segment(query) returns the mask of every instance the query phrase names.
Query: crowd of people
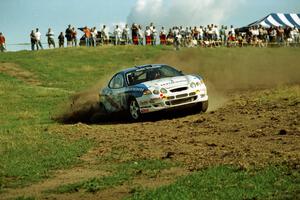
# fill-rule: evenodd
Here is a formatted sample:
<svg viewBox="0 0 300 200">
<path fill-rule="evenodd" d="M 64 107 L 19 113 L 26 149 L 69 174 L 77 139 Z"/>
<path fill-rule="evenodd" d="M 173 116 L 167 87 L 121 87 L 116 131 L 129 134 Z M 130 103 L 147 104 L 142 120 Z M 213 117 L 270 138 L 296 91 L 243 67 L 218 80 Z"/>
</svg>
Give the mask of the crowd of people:
<svg viewBox="0 0 300 200">
<path fill-rule="evenodd" d="M 250 45 L 255 46 L 264 47 L 270 44 L 283 45 L 287 45 L 298 44 L 300 41 L 300 36 L 299 29 L 288 27 L 274 27 L 266 28 L 259 25 L 247 28 L 243 30 L 239 29 L 235 29 L 232 25 L 229 27 L 223 25 L 219 27 L 220 26 L 212 24 L 205 26 L 186 27 L 180 26 L 175 26 L 167 30 L 164 26 L 157 30 L 154 24 L 151 23 L 143 29 L 141 25 L 134 23 L 130 28 L 127 24 L 122 28 L 118 25 L 115 26 L 112 32 L 110 32 L 107 26 L 103 25 L 101 29 L 84 27 L 78 29 L 82 31 L 82 36 L 78 41 L 76 28 L 69 25 L 64 32 L 60 32 L 57 38 L 59 48 L 65 47 L 65 40 L 67 47 L 85 46 L 90 47 L 95 47 L 99 45 L 106 45 L 110 44 L 117 45 L 152 45 L 154 46 L 158 44 L 163 45 L 173 45 L 177 50 L 181 47 L 193 47 L 197 46 L 206 47 L 211 47 L 224 46 L 229 47 Z M 31 50 L 35 50 L 44 49 L 41 40 L 42 35 L 37 27 L 36 30 L 32 30 L 30 34 Z M 56 48 L 55 35 L 51 28 L 49 28 L 46 34 L 48 46 L 50 48 Z M 6 50 L 5 42 L 5 38 L 1 32 L 0 35 L 0 49 L 2 52 Z"/>
</svg>

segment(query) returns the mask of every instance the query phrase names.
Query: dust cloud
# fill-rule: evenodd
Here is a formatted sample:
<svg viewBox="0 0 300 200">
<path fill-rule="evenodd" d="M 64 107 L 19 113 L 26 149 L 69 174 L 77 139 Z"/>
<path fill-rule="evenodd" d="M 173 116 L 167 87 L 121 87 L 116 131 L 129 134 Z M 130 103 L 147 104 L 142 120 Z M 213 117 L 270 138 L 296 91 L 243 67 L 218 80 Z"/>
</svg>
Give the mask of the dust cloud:
<svg viewBox="0 0 300 200">
<path fill-rule="evenodd" d="M 298 59 L 298 52 L 291 49 L 267 49 L 246 48 L 242 49 L 184 49 L 179 52 L 170 52 L 167 54 L 161 56 L 154 61 L 157 63 L 164 63 L 174 66 L 187 74 L 200 74 L 203 78 L 208 88 L 209 100 L 210 104 L 209 109 L 211 111 L 220 107 L 229 100 L 231 95 L 239 92 L 242 90 L 252 90 L 275 87 L 280 85 L 300 83 L 300 67 Z"/>
<path fill-rule="evenodd" d="M 208 89 L 209 99 L 209 111 L 213 111 L 221 107 L 233 97 L 231 96 L 246 90 L 255 90 L 269 88 L 289 84 L 300 84 L 300 67 L 298 59 L 298 52 L 291 49 L 263 49 L 249 48 L 239 49 L 183 49 L 180 51 L 171 51 L 162 54 L 157 58 L 148 60 L 152 63 L 162 63 L 170 65 L 182 71 L 186 74 L 198 74 L 203 77 Z M 63 105 L 63 113 L 54 118 L 57 121 L 63 123 L 75 123 L 79 122 L 90 123 L 99 122 L 105 113 L 101 110 L 98 103 L 99 97 L 99 91 L 109 80 L 111 76 L 105 76 L 101 81 L 91 88 L 73 95 L 67 105 Z"/>
<path fill-rule="evenodd" d="M 97 83 L 92 87 L 82 91 L 76 93 L 70 97 L 69 101 L 62 104 L 61 107 L 62 112 L 53 117 L 54 120 L 60 123 L 69 124 L 81 122 L 84 123 L 93 123 L 98 121 L 102 119 L 106 112 L 100 108 L 99 101 L 99 91 L 106 86 L 111 76 L 106 76 Z"/>
</svg>

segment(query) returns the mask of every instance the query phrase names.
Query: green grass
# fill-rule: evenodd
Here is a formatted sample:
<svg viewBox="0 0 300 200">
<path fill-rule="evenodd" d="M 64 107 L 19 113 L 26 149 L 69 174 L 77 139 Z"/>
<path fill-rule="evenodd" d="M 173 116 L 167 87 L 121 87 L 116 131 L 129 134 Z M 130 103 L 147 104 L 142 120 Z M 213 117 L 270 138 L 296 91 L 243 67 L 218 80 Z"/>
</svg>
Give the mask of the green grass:
<svg viewBox="0 0 300 200">
<path fill-rule="evenodd" d="M 50 90 L 43 87 L 27 85 L 16 79 L 0 73 L 0 89 L 4 92 L 0 94 L 0 151 L 0 189 L 3 188 L 21 186 L 30 182 L 34 182 L 49 176 L 49 170 L 62 168 L 78 162 L 77 157 L 83 154 L 92 146 L 92 142 L 84 138 L 77 141 L 69 141 L 62 135 L 54 135 L 48 132 L 48 127 L 55 123 L 50 119 L 51 113 L 56 107 L 58 103 L 67 97 L 70 93 L 58 90 Z"/>
<path fill-rule="evenodd" d="M 0 55 L 0 62 L 15 63 L 19 65 L 23 68 L 32 72 L 42 81 L 43 86 L 50 87 L 60 88 L 72 91 L 77 91 L 93 85 L 98 82 L 101 78 L 114 72 L 122 68 L 135 65 L 142 64 L 147 60 L 153 58 L 162 51 L 163 47 L 154 48 L 148 47 L 137 47 L 125 46 L 123 47 L 118 47 L 112 48 L 108 47 L 100 48 L 86 48 L 84 47 L 76 48 L 48 50 L 35 52 L 26 51 L 6 53 L 5 55 Z"/>
<path fill-rule="evenodd" d="M 35 52 L 25 51 L 4 53 L 6 54 L 0 54 L 0 63 L 14 63 L 22 72 L 22 70 L 31 72 L 35 79 L 42 84 L 38 86 L 28 83 L 18 76 L 18 74 L 12 76 L 5 73 L 0 72 L 0 183 L 0 188 L 23 186 L 47 177 L 51 175 L 51 170 L 64 168 L 78 162 L 78 156 L 84 154 L 87 150 L 93 146 L 91 141 L 84 138 L 77 141 L 71 141 L 62 135 L 56 135 L 47 131 L 52 127 L 58 125 L 51 118 L 61 111 L 62 104 L 67 101 L 72 94 L 96 84 L 100 79 L 125 66 L 141 64 L 146 60 L 152 58 L 165 48 L 154 48 L 142 47 L 138 48 L 128 47 L 119 47 L 117 48 L 87 48 L 65 49 L 48 50 Z"/>
<path fill-rule="evenodd" d="M 160 171 L 164 169 L 168 169 L 171 167 L 175 166 L 175 164 L 170 162 L 157 160 L 142 160 L 138 161 L 135 161 L 113 165 L 108 166 L 113 170 L 113 174 L 109 176 L 105 176 L 100 178 L 95 177 L 86 181 L 64 185 L 62 185 L 55 189 L 46 192 L 55 193 L 70 193 L 77 192 L 81 190 L 88 192 L 95 192 L 99 191 L 116 186 L 118 186 L 126 182 L 131 181 L 135 177 L 142 175 L 151 178 L 157 176 Z"/>
<path fill-rule="evenodd" d="M 162 200 L 173 199 L 171 200 L 210 199 L 238 199 L 236 200 L 245 199 L 296 199 L 300 197 L 300 172 L 296 170 L 291 170 L 282 166 L 278 167 L 272 166 L 265 169 L 244 171 L 231 166 L 219 166 L 200 171 L 178 180 L 173 184 L 155 189 L 156 190 L 145 190 L 136 192 L 133 196 L 127 199 L 136 200 L 153 200 L 157 199 Z"/>
</svg>

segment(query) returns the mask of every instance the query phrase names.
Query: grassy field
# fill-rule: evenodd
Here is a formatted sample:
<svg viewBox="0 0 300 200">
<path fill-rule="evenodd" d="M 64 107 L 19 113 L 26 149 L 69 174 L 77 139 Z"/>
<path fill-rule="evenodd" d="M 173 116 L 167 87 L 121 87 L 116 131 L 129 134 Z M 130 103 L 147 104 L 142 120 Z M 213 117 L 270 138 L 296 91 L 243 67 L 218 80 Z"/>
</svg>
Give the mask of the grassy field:
<svg viewBox="0 0 300 200">
<path fill-rule="evenodd" d="M 177 66 L 182 70 L 193 73 L 201 73 L 208 81 L 208 85 L 212 92 L 225 93 L 236 88 L 243 89 L 254 87 L 272 87 L 278 84 L 288 84 L 299 83 L 300 72 L 299 63 L 300 50 L 296 48 L 264 49 L 249 48 L 239 49 L 195 49 L 176 52 L 170 47 L 101 47 L 97 48 L 58 49 L 35 52 L 24 51 L 0 54 L 0 200 L 1 193 L 8 189 L 24 187 L 51 177 L 56 170 L 71 168 L 81 162 L 80 158 L 99 144 L 89 137 L 75 138 L 69 136 L 72 131 L 76 131 L 76 127 L 68 127 L 68 134 L 58 131 L 51 131 L 59 127 L 64 126 L 52 120 L 53 116 L 62 113 L 69 102 L 71 96 L 77 93 L 100 85 L 117 70 L 130 66 L 154 62 L 165 63 Z M 271 198 L 284 199 L 291 199 L 299 197 L 300 189 L 300 177 L 299 170 L 291 169 L 286 166 L 272 166 L 262 169 L 253 169 L 246 171 L 235 166 L 216 166 L 211 168 L 204 169 L 182 178 L 171 184 L 151 190 L 133 186 L 131 195 L 128 199 L 267 199 Z M 159 160 L 145 160 L 139 161 L 133 160 L 123 163 L 118 163 L 115 159 L 105 161 L 106 167 L 111 168 L 111 174 L 107 176 L 94 178 L 64 185 L 46 192 L 59 193 L 70 193 L 80 190 L 93 193 L 131 181 L 138 176 L 140 171 L 147 172 L 149 179 L 159 171 L 182 165 L 178 163 L 171 163 Z M 269 74 L 270 70 L 275 68 L 275 73 Z"/>
</svg>

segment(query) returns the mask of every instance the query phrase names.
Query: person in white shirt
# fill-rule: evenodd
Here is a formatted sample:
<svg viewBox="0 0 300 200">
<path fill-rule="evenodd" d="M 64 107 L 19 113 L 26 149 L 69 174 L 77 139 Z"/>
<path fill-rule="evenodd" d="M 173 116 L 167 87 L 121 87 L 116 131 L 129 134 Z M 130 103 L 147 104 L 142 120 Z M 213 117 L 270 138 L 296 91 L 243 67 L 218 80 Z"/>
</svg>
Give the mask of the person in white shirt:
<svg viewBox="0 0 300 200">
<path fill-rule="evenodd" d="M 147 26 L 145 31 L 145 35 L 146 45 L 150 45 L 151 43 L 151 30 L 149 26 Z"/>
<path fill-rule="evenodd" d="M 138 39 L 139 45 L 144 45 L 144 33 L 142 29 L 142 26 L 140 25 L 138 25 Z"/>
<path fill-rule="evenodd" d="M 230 28 L 231 34 L 234 38 L 235 36 L 235 30 L 232 24 L 231 26 L 231 30 Z"/>
<path fill-rule="evenodd" d="M 213 39 L 214 41 L 218 41 L 220 37 L 219 33 L 220 35 L 219 30 L 217 25 L 214 25 L 213 29 L 212 27 L 213 33 Z"/>
<path fill-rule="evenodd" d="M 228 44 L 229 31 L 227 26 L 225 26 L 225 38 L 224 45 L 227 46 Z"/>
<path fill-rule="evenodd" d="M 105 26 L 107 25 L 103 25 L 103 27 L 101 31 L 102 44 L 108 44 L 109 38 L 109 31 L 107 27 Z"/>
<path fill-rule="evenodd" d="M 153 28 L 151 32 L 151 42 L 153 46 L 156 45 L 157 31 L 154 25 Z"/>
<path fill-rule="evenodd" d="M 182 35 L 181 34 L 177 34 L 175 37 L 174 44 L 175 50 L 180 50 L 181 41 L 182 39 Z"/>
<path fill-rule="evenodd" d="M 124 39 L 126 44 L 129 44 L 130 42 L 130 30 L 128 26 L 128 24 L 126 24 L 124 29 L 123 30 L 123 39 Z"/>
<path fill-rule="evenodd" d="M 120 27 L 118 26 L 120 25 L 116 25 L 114 32 L 115 41 L 115 45 L 119 45 L 121 41 L 122 31 Z"/>
<path fill-rule="evenodd" d="M 160 39 L 160 44 L 162 45 L 166 45 L 167 33 L 167 32 L 163 26 L 160 32 L 160 37 L 159 35 Z"/>
<path fill-rule="evenodd" d="M 294 43 L 299 43 L 299 30 L 295 27 L 294 27 L 290 34 L 291 34 L 292 39 Z"/>
<path fill-rule="evenodd" d="M 40 46 L 41 49 L 43 49 L 43 47 L 41 41 L 41 33 L 40 33 L 38 28 L 36 28 L 35 36 L 36 40 L 36 46 L 38 51 Z"/>
<path fill-rule="evenodd" d="M 173 27 L 173 33 L 174 37 L 175 37 L 180 34 L 180 31 L 178 27 Z"/>
<path fill-rule="evenodd" d="M 92 27 L 91 33 L 93 46 L 96 47 L 97 43 L 97 38 L 98 32 L 95 26 L 93 29 Z"/>
<path fill-rule="evenodd" d="M 199 41 L 203 40 L 204 36 L 204 33 L 203 26 L 200 26 L 198 30 L 199 34 L 199 36 L 198 40 L 201 40 Z"/>
<path fill-rule="evenodd" d="M 151 22 L 149 28 L 152 33 L 154 27 L 153 22 Z"/>
<path fill-rule="evenodd" d="M 47 34 L 46 35 L 48 39 L 48 45 L 50 50 L 52 44 L 53 48 L 55 48 L 54 35 L 53 30 L 52 32 L 51 28 L 49 28 Z"/>
</svg>

